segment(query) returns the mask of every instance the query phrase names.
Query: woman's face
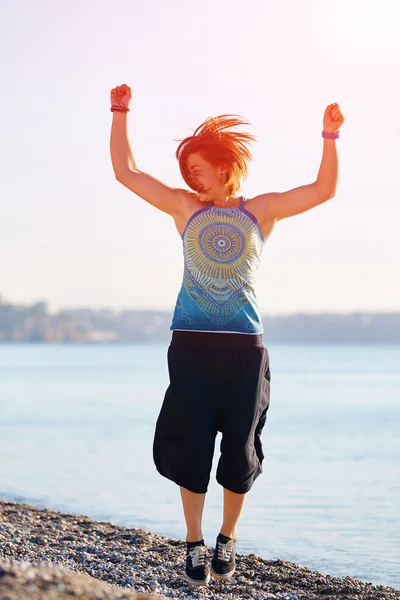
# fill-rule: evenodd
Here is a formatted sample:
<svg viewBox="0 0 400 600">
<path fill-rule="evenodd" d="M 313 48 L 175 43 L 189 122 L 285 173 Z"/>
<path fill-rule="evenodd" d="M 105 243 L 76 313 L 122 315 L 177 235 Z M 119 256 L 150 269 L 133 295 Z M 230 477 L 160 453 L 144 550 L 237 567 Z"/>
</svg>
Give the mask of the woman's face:
<svg viewBox="0 0 400 600">
<path fill-rule="evenodd" d="M 221 168 L 219 167 L 214 167 L 200 156 L 198 153 L 193 153 L 188 156 L 186 164 L 193 187 L 198 193 L 201 201 L 206 202 L 210 201 L 215 194 L 220 194 L 224 186 L 223 182 L 224 178 L 220 176 Z"/>
</svg>

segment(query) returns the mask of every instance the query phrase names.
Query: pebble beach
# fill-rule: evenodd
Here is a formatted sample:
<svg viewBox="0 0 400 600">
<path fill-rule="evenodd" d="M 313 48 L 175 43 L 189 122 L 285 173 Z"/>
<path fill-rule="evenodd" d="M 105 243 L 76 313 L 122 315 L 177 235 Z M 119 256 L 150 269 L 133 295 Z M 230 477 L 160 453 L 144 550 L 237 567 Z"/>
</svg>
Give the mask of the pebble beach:
<svg viewBox="0 0 400 600">
<path fill-rule="evenodd" d="M 186 550 L 185 540 L 172 539 L 140 528 L 130 528 L 92 519 L 86 516 L 39 508 L 23 503 L 0 501 L 0 600 L 49 600 L 79 598 L 85 600 L 117 599 L 138 600 L 166 598 L 239 600 L 249 598 L 264 600 L 342 600 L 400 600 L 400 591 L 393 588 L 355 580 L 350 577 L 333 577 L 284 560 L 267 560 L 252 554 L 245 555 L 237 554 L 236 573 L 228 583 L 211 579 L 208 586 L 194 587 L 183 578 Z M 208 546 L 210 559 L 215 548 Z"/>
</svg>

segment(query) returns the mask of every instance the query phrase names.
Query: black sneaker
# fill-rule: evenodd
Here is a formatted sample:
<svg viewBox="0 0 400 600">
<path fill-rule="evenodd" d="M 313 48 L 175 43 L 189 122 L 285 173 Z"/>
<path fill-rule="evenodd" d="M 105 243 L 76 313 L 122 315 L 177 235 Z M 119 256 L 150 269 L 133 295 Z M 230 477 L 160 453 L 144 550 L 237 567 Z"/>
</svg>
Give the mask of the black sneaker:
<svg viewBox="0 0 400 600">
<path fill-rule="evenodd" d="M 208 554 L 208 550 L 204 543 L 204 539 L 195 543 L 187 543 L 186 563 L 184 575 L 187 581 L 194 585 L 207 585 L 210 579 L 210 571 L 207 562 Z"/>
<path fill-rule="evenodd" d="M 227 537 L 220 533 L 217 537 L 214 555 L 211 561 L 211 575 L 215 578 L 221 580 L 229 579 L 234 574 L 235 570 L 236 545 L 237 539 Z"/>
</svg>

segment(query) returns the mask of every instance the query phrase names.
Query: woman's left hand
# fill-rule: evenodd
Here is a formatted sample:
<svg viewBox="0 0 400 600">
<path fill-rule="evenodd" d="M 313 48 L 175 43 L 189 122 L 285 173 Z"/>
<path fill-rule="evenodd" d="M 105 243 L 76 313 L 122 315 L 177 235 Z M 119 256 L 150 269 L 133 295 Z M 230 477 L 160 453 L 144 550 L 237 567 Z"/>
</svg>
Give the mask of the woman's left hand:
<svg viewBox="0 0 400 600">
<path fill-rule="evenodd" d="M 337 133 L 345 120 L 341 110 L 338 104 L 335 103 L 328 106 L 325 111 L 323 121 L 323 131 L 330 133 Z"/>
</svg>

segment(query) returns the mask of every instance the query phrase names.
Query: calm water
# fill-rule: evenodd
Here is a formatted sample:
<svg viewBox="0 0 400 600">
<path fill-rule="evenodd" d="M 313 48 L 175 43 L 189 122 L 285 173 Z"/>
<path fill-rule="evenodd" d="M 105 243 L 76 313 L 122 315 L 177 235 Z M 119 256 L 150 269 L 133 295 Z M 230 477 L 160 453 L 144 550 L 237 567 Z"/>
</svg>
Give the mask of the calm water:
<svg viewBox="0 0 400 600">
<path fill-rule="evenodd" d="M 271 362 L 271 403 L 262 437 L 265 455 L 264 470 L 248 495 L 238 528 L 238 552 L 294 561 L 327 574 L 352 577 L 400 588 L 400 346 L 338 346 L 268 345 Z M 155 424 L 168 382 L 167 343 L 158 345 L 0 345 L 0 499 L 28 502 L 37 506 L 77 513 L 131 527 L 139 527 L 178 539 L 185 539 L 186 531 L 178 486 L 157 473 L 151 456 Z M 204 510 L 203 529 L 206 544 L 213 546 L 222 521 L 222 489 L 215 479 L 221 433 L 216 438 L 213 468 Z"/>
</svg>

